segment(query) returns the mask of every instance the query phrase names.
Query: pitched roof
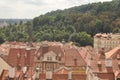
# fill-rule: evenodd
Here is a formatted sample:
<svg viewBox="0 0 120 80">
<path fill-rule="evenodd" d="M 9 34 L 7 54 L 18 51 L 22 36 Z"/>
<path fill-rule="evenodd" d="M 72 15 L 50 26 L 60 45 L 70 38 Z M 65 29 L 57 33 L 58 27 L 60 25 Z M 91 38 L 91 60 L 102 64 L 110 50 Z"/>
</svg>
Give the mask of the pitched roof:
<svg viewBox="0 0 120 80">
<path fill-rule="evenodd" d="M 105 54 L 106 58 L 111 58 L 115 55 L 119 53 L 120 53 L 120 45 L 118 46 L 106 53 Z"/>
<path fill-rule="evenodd" d="M 30 49 L 24 48 L 10 48 L 9 55 L 8 56 L 8 60 L 7 60 L 9 64 L 11 64 L 15 66 L 19 65 L 20 64 L 22 66 L 29 65 L 33 66 L 34 60 L 35 49 L 32 49 L 28 48 Z M 26 57 L 26 58 L 25 59 L 25 57 Z"/>
<path fill-rule="evenodd" d="M 68 74 L 69 70 L 69 68 L 62 66 L 64 67 L 61 67 L 55 71 L 55 74 Z"/>
<path fill-rule="evenodd" d="M 65 50 L 65 66 L 86 66 L 86 62 L 85 61 L 82 57 L 78 50 L 79 49 L 77 49 L 73 47 L 72 48 Z"/>
<path fill-rule="evenodd" d="M 92 70 L 92 73 L 97 73 L 98 77 L 102 79 L 102 80 L 106 79 L 107 80 L 113 80 L 115 76 L 119 75 L 118 69 L 119 70 L 120 69 L 119 66 L 119 60 L 115 58 L 116 59 L 111 59 L 113 57 L 117 54 L 119 50 L 118 49 L 120 48 L 116 48 L 114 49 L 109 52 L 105 54 L 104 57 L 106 56 L 106 58 L 105 58 L 101 58 L 101 55 L 103 56 L 102 54 L 95 54 L 97 55 L 95 56 L 94 57 L 91 61 L 90 59 L 90 66 Z M 106 62 L 108 65 L 107 60 L 109 60 L 109 59 L 112 61 L 108 63 L 111 63 L 111 66 L 106 66 Z"/>
<path fill-rule="evenodd" d="M 36 57 L 40 57 L 47 53 L 51 51 L 55 53 L 57 55 L 59 55 L 60 54 L 62 59 L 61 59 L 63 63 L 64 61 L 64 51 L 61 45 L 57 44 L 59 45 L 55 44 L 52 45 L 51 43 L 47 44 L 48 43 L 44 44 L 46 43 L 42 44 L 38 50 L 37 50 L 35 54 L 36 54 Z M 53 43 L 53 42 L 52 41 L 52 43 Z"/>
<path fill-rule="evenodd" d="M 94 49 L 90 46 L 85 46 L 87 47 L 82 47 L 78 48 L 80 54 L 87 64 L 88 59 L 92 57 L 96 56 L 96 53 Z"/>
</svg>

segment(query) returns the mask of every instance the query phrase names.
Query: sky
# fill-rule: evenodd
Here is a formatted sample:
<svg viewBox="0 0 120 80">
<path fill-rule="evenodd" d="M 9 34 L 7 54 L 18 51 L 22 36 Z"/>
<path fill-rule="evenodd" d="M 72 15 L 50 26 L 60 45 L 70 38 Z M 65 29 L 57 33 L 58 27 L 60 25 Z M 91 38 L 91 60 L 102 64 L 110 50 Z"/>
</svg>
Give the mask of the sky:
<svg viewBox="0 0 120 80">
<path fill-rule="evenodd" d="M 97 2 L 112 1 L 110 0 L 0 0 L 0 18 L 17 18 L 21 19 L 25 18 L 29 19 L 29 18 L 31 19 L 35 17 L 39 16 L 48 12 L 58 10 L 56 9 L 61 9 L 61 10 L 76 6 L 80 6 L 79 5 L 91 3 Z"/>
</svg>

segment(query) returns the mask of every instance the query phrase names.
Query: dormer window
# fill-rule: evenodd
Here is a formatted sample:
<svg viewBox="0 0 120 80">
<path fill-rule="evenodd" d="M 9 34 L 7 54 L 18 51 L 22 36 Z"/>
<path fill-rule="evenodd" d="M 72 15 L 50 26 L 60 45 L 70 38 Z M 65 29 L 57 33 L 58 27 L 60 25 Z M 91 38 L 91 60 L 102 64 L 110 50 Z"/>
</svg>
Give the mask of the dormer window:
<svg viewBox="0 0 120 80">
<path fill-rule="evenodd" d="M 48 56 L 47 59 L 48 61 L 52 61 L 52 57 L 50 56 Z"/>
<path fill-rule="evenodd" d="M 61 61 L 61 57 L 59 57 L 59 61 Z"/>
<path fill-rule="evenodd" d="M 106 59 L 105 62 L 106 67 L 112 67 L 112 60 L 110 59 Z"/>
<path fill-rule="evenodd" d="M 40 56 L 39 57 L 38 55 L 37 60 L 40 60 Z"/>
</svg>

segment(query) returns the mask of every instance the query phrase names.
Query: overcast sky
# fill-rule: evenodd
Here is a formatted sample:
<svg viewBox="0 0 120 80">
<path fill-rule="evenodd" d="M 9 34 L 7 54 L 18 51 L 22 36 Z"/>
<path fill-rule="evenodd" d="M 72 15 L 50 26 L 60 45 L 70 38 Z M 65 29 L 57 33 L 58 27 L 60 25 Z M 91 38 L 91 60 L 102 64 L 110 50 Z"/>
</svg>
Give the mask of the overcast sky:
<svg viewBox="0 0 120 80">
<path fill-rule="evenodd" d="M 38 16 L 42 14 L 44 14 L 53 10 L 62 9 L 69 8 L 71 7 L 80 5 L 85 4 L 96 2 L 110 1 L 112 0 L 0 0 L 0 18 L 33 18 Z"/>
</svg>

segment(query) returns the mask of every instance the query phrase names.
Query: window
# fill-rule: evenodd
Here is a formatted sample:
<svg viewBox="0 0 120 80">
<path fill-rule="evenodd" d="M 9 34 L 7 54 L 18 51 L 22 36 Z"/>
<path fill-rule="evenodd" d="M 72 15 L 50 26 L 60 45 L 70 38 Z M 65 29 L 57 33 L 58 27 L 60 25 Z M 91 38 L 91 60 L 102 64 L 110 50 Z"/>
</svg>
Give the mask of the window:
<svg viewBox="0 0 120 80">
<path fill-rule="evenodd" d="M 40 60 L 40 56 L 36 58 L 38 59 L 36 60 Z"/>
<path fill-rule="evenodd" d="M 47 59 L 47 61 L 52 61 L 52 57 L 50 56 L 48 56 Z"/>
<path fill-rule="evenodd" d="M 117 80 L 120 80 L 120 78 L 117 78 Z"/>
<path fill-rule="evenodd" d="M 59 61 L 61 61 L 61 57 L 59 57 Z"/>
</svg>

